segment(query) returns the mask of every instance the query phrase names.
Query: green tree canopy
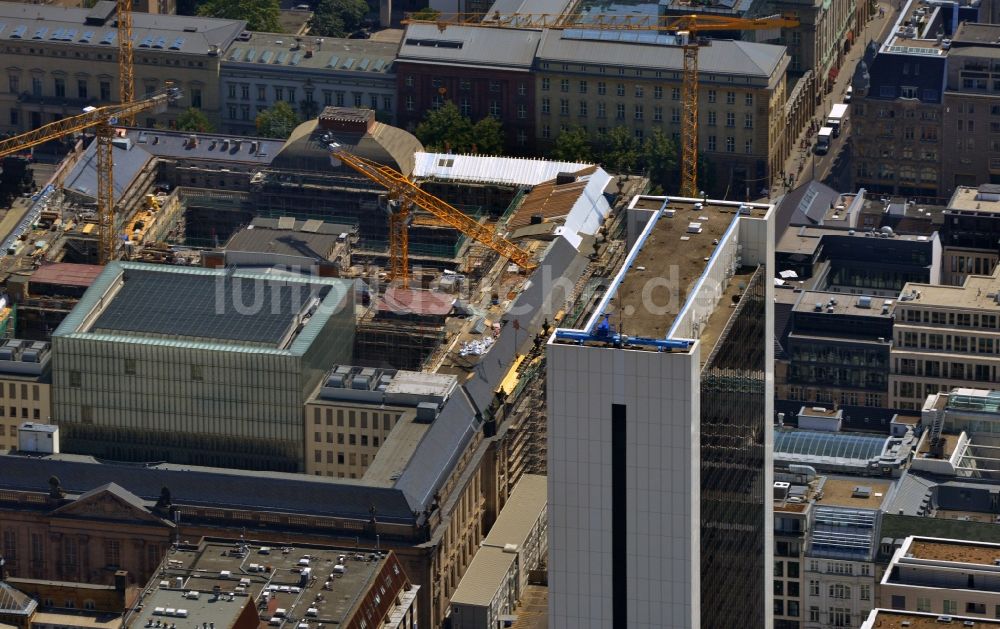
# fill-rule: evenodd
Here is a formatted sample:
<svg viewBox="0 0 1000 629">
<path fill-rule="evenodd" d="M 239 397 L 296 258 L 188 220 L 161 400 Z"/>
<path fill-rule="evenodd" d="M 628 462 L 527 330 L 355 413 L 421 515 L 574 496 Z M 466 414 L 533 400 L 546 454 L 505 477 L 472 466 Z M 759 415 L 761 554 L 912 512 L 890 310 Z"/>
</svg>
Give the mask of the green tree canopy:
<svg viewBox="0 0 1000 629">
<path fill-rule="evenodd" d="M 469 118 L 462 115 L 452 101 L 446 101 L 442 107 L 428 111 L 423 121 L 417 126 L 415 134 L 427 150 L 432 151 L 489 154 L 500 154 L 503 146 L 503 137 L 501 124 L 492 117 L 487 117 L 473 124 Z"/>
<path fill-rule="evenodd" d="M 281 32 L 279 17 L 280 10 L 278 0 L 208 0 L 199 6 L 197 12 L 199 16 L 243 20 L 247 20 L 247 29 L 255 31 Z"/>
<path fill-rule="evenodd" d="M 600 139 L 598 153 L 602 162 L 614 173 L 627 173 L 635 170 L 638 164 L 640 156 L 640 144 L 628 127 L 622 126 L 616 126 L 607 134 Z"/>
<path fill-rule="evenodd" d="M 286 139 L 300 122 L 299 117 L 286 101 L 279 101 L 272 107 L 261 112 L 256 119 L 257 134 L 262 137 Z"/>
<path fill-rule="evenodd" d="M 412 14 L 411 18 L 418 20 L 434 20 L 440 15 L 440 11 L 439 11 L 428 6 L 420 9 Z"/>
<path fill-rule="evenodd" d="M 593 162 L 594 158 L 591 139 L 582 127 L 578 126 L 559 133 L 556 137 L 554 145 L 550 153 L 551 158 L 561 161 L 574 162 Z"/>
<path fill-rule="evenodd" d="M 194 107 L 190 107 L 179 115 L 177 121 L 177 129 L 184 131 L 191 131 L 204 133 L 213 131 L 214 129 L 206 115 L 201 110 Z"/>
<path fill-rule="evenodd" d="M 500 155 L 503 151 L 503 136 L 501 123 L 496 119 L 488 115 L 474 124 L 472 128 L 472 137 L 473 143 L 469 151 L 484 155 Z"/>
<path fill-rule="evenodd" d="M 666 191 L 671 194 L 677 194 L 672 189 L 676 188 L 679 183 L 678 156 L 676 143 L 659 128 L 656 128 L 644 141 L 640 155 L 640 161 L 649 178 L 652 185 L 661 191 Z"/>
<path fill-rule="evenodd" d="M 365 0 L 320 0 L 309 23 L 311 35 L 331 37 L 343 37 L 357 30 L 362 26 L 369 11 L 369 6 Z"/>
</svg>

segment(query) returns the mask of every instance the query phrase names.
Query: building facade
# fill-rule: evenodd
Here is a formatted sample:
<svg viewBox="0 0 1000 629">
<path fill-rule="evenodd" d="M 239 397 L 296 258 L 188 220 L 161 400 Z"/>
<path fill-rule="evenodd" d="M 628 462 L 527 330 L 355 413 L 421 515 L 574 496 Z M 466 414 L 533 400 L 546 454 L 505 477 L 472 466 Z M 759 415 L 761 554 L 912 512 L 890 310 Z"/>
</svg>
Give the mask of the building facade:
<svg viewBox="0 0 1000 629">
<path fill-rule="evenodd" d="M 1000 365 L 1000 329 L 996 312 L 996 294 L 1000 286 L 1000 279 L 996 270 L 991 276 L 968 276 L 961 287 L 907 283 L 900 298 L 893 306 L 894 323 L 889 382 L 889 403 L 892 408 L 907 410 L 920 410 L 926 396 L 975 383 L 980 386 L 998 382 L 997 370 Z"/>
<path fill-rule="evenodd" d="M 771 0 L 768 4 L 769 9 L 778 13 L 794 13 L 801 24 L 795 28 L 782 30 L 780 39 L 776 42 L 786 46 L 790 58 L 789 71 L 798 75 L 811 70 L 818 82 L 819 94 L 825 94 L 830 91 L 842 65 L 843 60 L 863 25 L 857 23 L 858 17 L 857 5 L 868 0 L 847 0 L 830 4 L 820 0 Z"/>
<path fill-rule="evenodd" d="M 363 477 L 381 449 L 394 450 L 398 441 L 410 442 L 421 437 L 447 400 L 456 390 L 457 380 L 454 376 L 369 368 L 336 366 L 327 374 L 305 405 L 305 443 L 306 455 L 305 470 L 307 474 L 354 478 Z"/>
<path fill-rule="evenodd" d="M 412 132 L 424 118 L 427 111 L 441 106 L 447 101 L 453 102 L 461 114 L 475 122 L 489 116 L 499 121 L 503 129 L 505 154 L 524 154 L 533 152 L 535 137 L 535 86 L 531 71 L 541 31 L 452 26 L 442 30 L 432 24 L 412 24 L 407 27 L 397 56 L 395 68 L 398 89 L 397 104 L 397 125 Z"/>
<path fill-rule="evenodd" d="M 63 8 L 59 6 L 0 3 L 0 19 L 6 26 L 0 37 L 6 60 L 6 81 L 0 82 L 0 130 L 9 133 L 20 133 L 80 112 L 84 106 L 117 103 L 119 92 L 115 5 L 110 2 L 99 2 L 90 9 Z M 183 91 L 183 99 L 164 113 L 140 115 L 137 121 L 147 127 L 157 123 L 172 125 L 184 107 L 200 108 L 215 124 L 220 121 L 219 75 L 221 54 L 245 27 L 241 21 L 136 13 L 133 18 L 133 30 L 136 36 L 134 58 L 135 93 L 138 98 L 162 89 L 168 80 Z"/>
<path fill-rule="evenodd" d="M 52 415 L 51 400 L 50 347 L 48 343 L 35 341 L 9 340 L 0 349 L 0 415 L 0 450 L 18 449 L 18 427 L 25 422 L 49 424 Z"/>
<path fill-rule="evenodd" d="M 704 219 L 687 241 L 694 257 L 687 261 L 673 244 L 689 228 L 690 202 L 663 197 L 636 197 L 628 208 L 629 265 L 620 269 L 581 330 L 556 330 L 547 347 L 548 458 L 550 543 L 549 564 L 549 627 L 771 627 L 772 523 L 771 478 L 771 388 L 765 385 L 772 368 L 771 318 L 773 314 L 773 207 L 710 201 L 698 210 Z M 695 286 L 690 294 L 660 293 L 656 304 L 670 304 L 654 314 L 641 298 L 650 281 L 644 269 L 675 269 L 674 286 Z M 615 326 L 620 314 L 605 315 L 613 298 L 616 310 L 631 311 L 627 340 Z M 704 246 L 716 251 L 707 264 L 702 259 Z"/>
<path fill-rule="evenodd" d="M 347 359 L 352 351 L 354 285 L 340 280 L 294 276 L 275 276 L 252 271 L 207 270 L 124 262 L 109 265 L 53 335 L 53 414 L 61 429 L 63 450 L 122 460 L 145 461 L 156 460 L 237 468 L 303 471 L 302 407 L 328 365 Z"/>
<path fill-rule="evenodd" d="M 1000 27 L 965 23 L 979 21 L 980 5 L 942 5 L 928 12 L 912 0 L 904 5 L 888 41 L 869 48 L 854 78 L 855 98 L 852 102 L 852 140 L 855 151 L 855 183 L 872 192 L 941 200 L 947 199 L 956 186 L 992 182 L 992 166 L 1000 166 L 1000 146 L 984 134 L 995 123 L 992 117 L 1000 114 L 988 85 Z"/>
<path fill-rule="evenodd" d="M 549 149 L 560 132 L 579 127 L 596 138 L 605 135 L 615 126 L 626 126 L 640 142 L 657 129 L 678 141 L 681 132 L 682 50 L 670 37 L 666 43 L 641 43 L 609 40 L 606 33 L 590 39 L 570 31 L 550 30 L 542 35 L 535 62 L 536 125 L 538 149 Z M 780 173 L 787 155 L 782 137 L 788 130 L 783 114 L 786 101 L 788 56 L 781 46 L 718 39 L 699 51 L 699 151 L 706 155 L 709 171 L 702 183 L 712 192 L 730 190 L 736 198 L 744 198 L 748 186 L 752 196 Z"/>
<path fill-rule="evenodd" d="M 892 320 L 888 311 L 893 301 L 852 294 L 804 291 L 792 309 L 790 331 L 784 344 L 787 356 L 787 372 L 783 382 L 776 382 L 778 399 L 848 406 L 884 407 L 887 403 L 889 358 L 892 336 Z"/>
<path fill-rule="evenodd" d="M 368 40 L 309 37 L 300 37 L 277 33 L 245 33 L 233 42 L 222 58 L 220 71 L 221 127 L 228 132 L 251 136 L 256 132 L 255 120 L 259 113 L 279 102 L 286 102 L 304 119 L 315 118 L 324 106 L 367 108 L 375 111 L 379 121 L 394 123 L 396 111 L 396 79 L 393 66 L 397 48 L 393 43 Z"/>
<path fill-rule="evenodd" d="M 957 186 L 944 213 L 944 222 L 941 229 L 942 253 L 942 283 L 960 287 L 969 275 L 991 275 L 995 270 L 1000 252 L 1000 186 L 993 184 L 983 184 L 973 187 Z"/>
<path fill-rule="evenodd" d="M 909 536 L 894 554 L 880 582 L 880 593 L 883 607 L 898 610 L 932 613 L 941 616 L 961 616 L 979 619 L 995 619 L 997 607 L 1000 603 L 1000 590 L 994 577 L 995 557 L 1000 549 L 1000 545 L 983 542 L 915 536 Z"/>
</svg>

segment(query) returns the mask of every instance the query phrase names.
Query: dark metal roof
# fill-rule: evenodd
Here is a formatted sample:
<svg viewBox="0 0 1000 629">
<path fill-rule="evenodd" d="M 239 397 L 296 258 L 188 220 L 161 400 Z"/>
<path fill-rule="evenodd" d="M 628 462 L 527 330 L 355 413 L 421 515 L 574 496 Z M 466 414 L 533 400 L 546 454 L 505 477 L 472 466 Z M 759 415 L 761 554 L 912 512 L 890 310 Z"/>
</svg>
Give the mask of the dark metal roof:
<svg viewBox="0 0 1000 629">
<path fill-rule="evenodd" d="M 122 333 L 249 342 L 276 345 L 296 322 L 296 316 L 309 299 L 320 294 L 321 287 L 287 283 L 277 280 L 235 278 L 230 275 L 185 275 L 133 269 L 123 271 L 123 285 L 89 331 L 97 333 Z M 220 294 L 227 300 L 233 300 L 232 307 L 218 308 Z M 241 306 L 239 323 L 234 325 L 234 311 Z"/>
<path fill-rule="evenodd" d="M 402 492 L 395 489 L 345 483 L 342 479 L 328 479 L 299 475 L 263 472 L 241 473 L 237 471 L 174 466 L 154 467 L 116 463 L 101 463 L 80 457 L 30 457 L 0 454 L 0 488 L 25 491 L 49 492 L 48 479 L 55 474 L 60 480 L 62 489 L 69 494 L 81 494 L 112 482 L 144 500 L 157 501 L 163 487 L 169 487 L 173 503 L 179 505 L 242 509 L 329 517 L 368 518 L 370 507 L 375 506 L 380 522 L 414 523 L 415 517 Z"/>
</svg>

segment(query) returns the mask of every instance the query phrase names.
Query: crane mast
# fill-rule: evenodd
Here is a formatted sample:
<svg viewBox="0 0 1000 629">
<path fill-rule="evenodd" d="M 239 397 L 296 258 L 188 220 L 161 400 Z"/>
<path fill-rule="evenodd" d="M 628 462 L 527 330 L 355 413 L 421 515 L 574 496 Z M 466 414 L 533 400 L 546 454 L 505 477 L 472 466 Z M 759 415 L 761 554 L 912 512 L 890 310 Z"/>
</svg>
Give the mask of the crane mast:
<svg viewBox="0 0 1000 629">
<path fill-rule="evenodd" d="M 23 151 L 53 140 L 90 129 L 95 129 L 98 180 L 97 193 L 97 204 L 99 241 L 98 254 L 100 264 L 106 264 L 116 257 L 116 240 L 114 231 L 115 217 L 113 186 L 112 144 L 114 127 L 120 120 L 150 110 L 165 111 L 168 105 L 181 97 L 180 89 L 169 87 L 163 91 L 142 100 L 90 109 L 83 113 L 56 121 L 27 132 L 0 141 L 0 157 Z"/>
<path fill-rule="evenodd" d="M 117 0 L 117 29 L 119 60 L 119 102 L 124 105 L 131 103 L 134 99 L 134 75 L 132 29 L 132 0 Z M 120 119 L 120 123 L 126 126 L 131 126 L 134 122 L 134 113 L 125 115 Z"/>
<path fill-rule="evenodd" d="M 423 190 L 401 173 L 392 168 L 344 151 L 338 144 L 330 144 L 331 158 L 346 165 L 384 188 L 388 191 L 390 199 L 398 203 L 398 207 L 390 214 L 390 268 L 392 280 L 400 280 L 404 288 L 409 286 L 408 241 L 407 229 L 411 212 L 414 206 L 425 210 L 443 223 L 507 258 L 527 271 L 538 267 L 531 254 L 500 235 L 493 229 L 478 222 L 439 198 Z"/>
<path fill-rule="evenodd" d="M 588 15 L 580 13 L 550 14 L 505 14 L 495 13 L 444 13 L 425 19 L 408 16 L 402 23 L 430 23 L 443 30 L 450 26 L 464 26 L 490 28 L 619 31 L 652 31 L 673 33 L 678 36 L 683 53 L 682 84 L 683 103 L 681 133 L 681 197 L 699 197 L 697 177 L 698 147 L 698 97 L 699 91 L 698 52 L 703 43 L 698 40 L 698 33 L 714 31 L 752 31 L 799 27 L 799 19 L 791 14 L 757 18 L 743 18 L 697 14 L 672 16 L 614 15 Z"/>
</svg>

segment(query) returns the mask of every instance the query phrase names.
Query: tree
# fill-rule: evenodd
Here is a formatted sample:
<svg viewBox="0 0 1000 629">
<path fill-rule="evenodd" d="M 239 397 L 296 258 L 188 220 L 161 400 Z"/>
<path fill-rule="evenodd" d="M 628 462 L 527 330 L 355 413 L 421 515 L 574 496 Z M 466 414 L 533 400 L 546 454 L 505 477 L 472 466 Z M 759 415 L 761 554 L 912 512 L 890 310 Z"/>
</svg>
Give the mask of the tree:
<svg viewBox="0 0 1000 629">
<path fill-rule="evenodd" d="M 637 166 L 639 159 L 640 146 L 629 128 L 624 126 L 617 126 L 612 128 L 608 134 L 602 138 L 602 145 L 599 151 L 601 161 L 607 165 L 614 173 L 625 173 L 633 171 Z"/>
<path fill-rule="evenodd" d="M 299 105 L 299 111 L 303 120 L 309 120 L 317 117 L 320 110 L 320 106 L 318 102 L 314 100 L 302 100 Z"/>
<path fill-rule="evenodd" d="M 469 119 L 461 115 L 458 109 L 452 101 L 447 101 L 440 108 L 428 110 L 423 121 L 416 127 L 415 134 L 427 150 L 437 152 L 464 151 L 472 145 L 472 125 Z"/>
<path fill-rule="evenodd" d="M 257 134 L 262 137 L 286 139 L 300 122 L 298 116 L 286 101 L 279 101 L 272 107 L 261 112 L 256 119 Z"/>
<path fill-rule="evenodd" d="M 412 19 L 419 20 L 425 20 L 429 21 L 436 20 L 440 13 L 441 12 L 428 6 L 420 9 L 412 14 Z"/>
<path fill-rule="evenodd" d="M 179 115 L 177 121 L 177 128 L 182 131 L 206 132 L 210 132 L 214 130 L 207 116 L 200 110 L 194 107 L 190 107 Z"/>
<path fill-rule="evenodd" d="M 330 37 L 343 37 L 357 30 L 362 26 L 369 11 L 369 6 L 365 0 L 320 0 L 309 23 L 311 35 Z"/>
<path fill-rule="evenodd" d="M 593 152 L 590 138 L 582 127 L 578 126 L 567 130 L 560 132 L 556 138 L 553 148 L 550 153 L 550 157 L 555 160 L 571 162 L 593 162 Z"/>
<path fill-rule="evenodd" d="M 447 101 L 441 107 L 428 111 L 423 121 L 416 127 L 415 134 L 427 150 L 439 152 L 475 153 L 484 154 L 498 154 L 502 152 L 503 142 L 502 128 L 499 122 L 491 117 L 484 118 L 474 124 L 469 118 L 462 115 L 452 101 Z"/>
<path fill-rule="evenodd" d="M 491 116 L 488 116 L 475 123 L 472 127 L 472 136 L 473 144 L 469 147 L 469 151 L 484 155 L 500 155 L 503 151 L 503 138 L 502 127 L 499 121 Z"/>
<path fill-rule="evenodd" d="M 279 20 L 280 9 L 278 0 L 208 0 L 198 8 L 197 12 L 199 16 L 241 20 L 247 20 L 247 30 L 271 32 L 281 32 Z"/>
<path fill-rule="evenodd" d="M 673 139 L 665 134 L 660 128 L 656 128 L 646 139 L 643 145 L 640 157 L 644 169 L 653 185 L 662 191 L 666 191 L 671 194 L 675 193 L 672 189 L 676 188 L 679 182 L 678 160 L 677 147 Z"/>
</svg>

